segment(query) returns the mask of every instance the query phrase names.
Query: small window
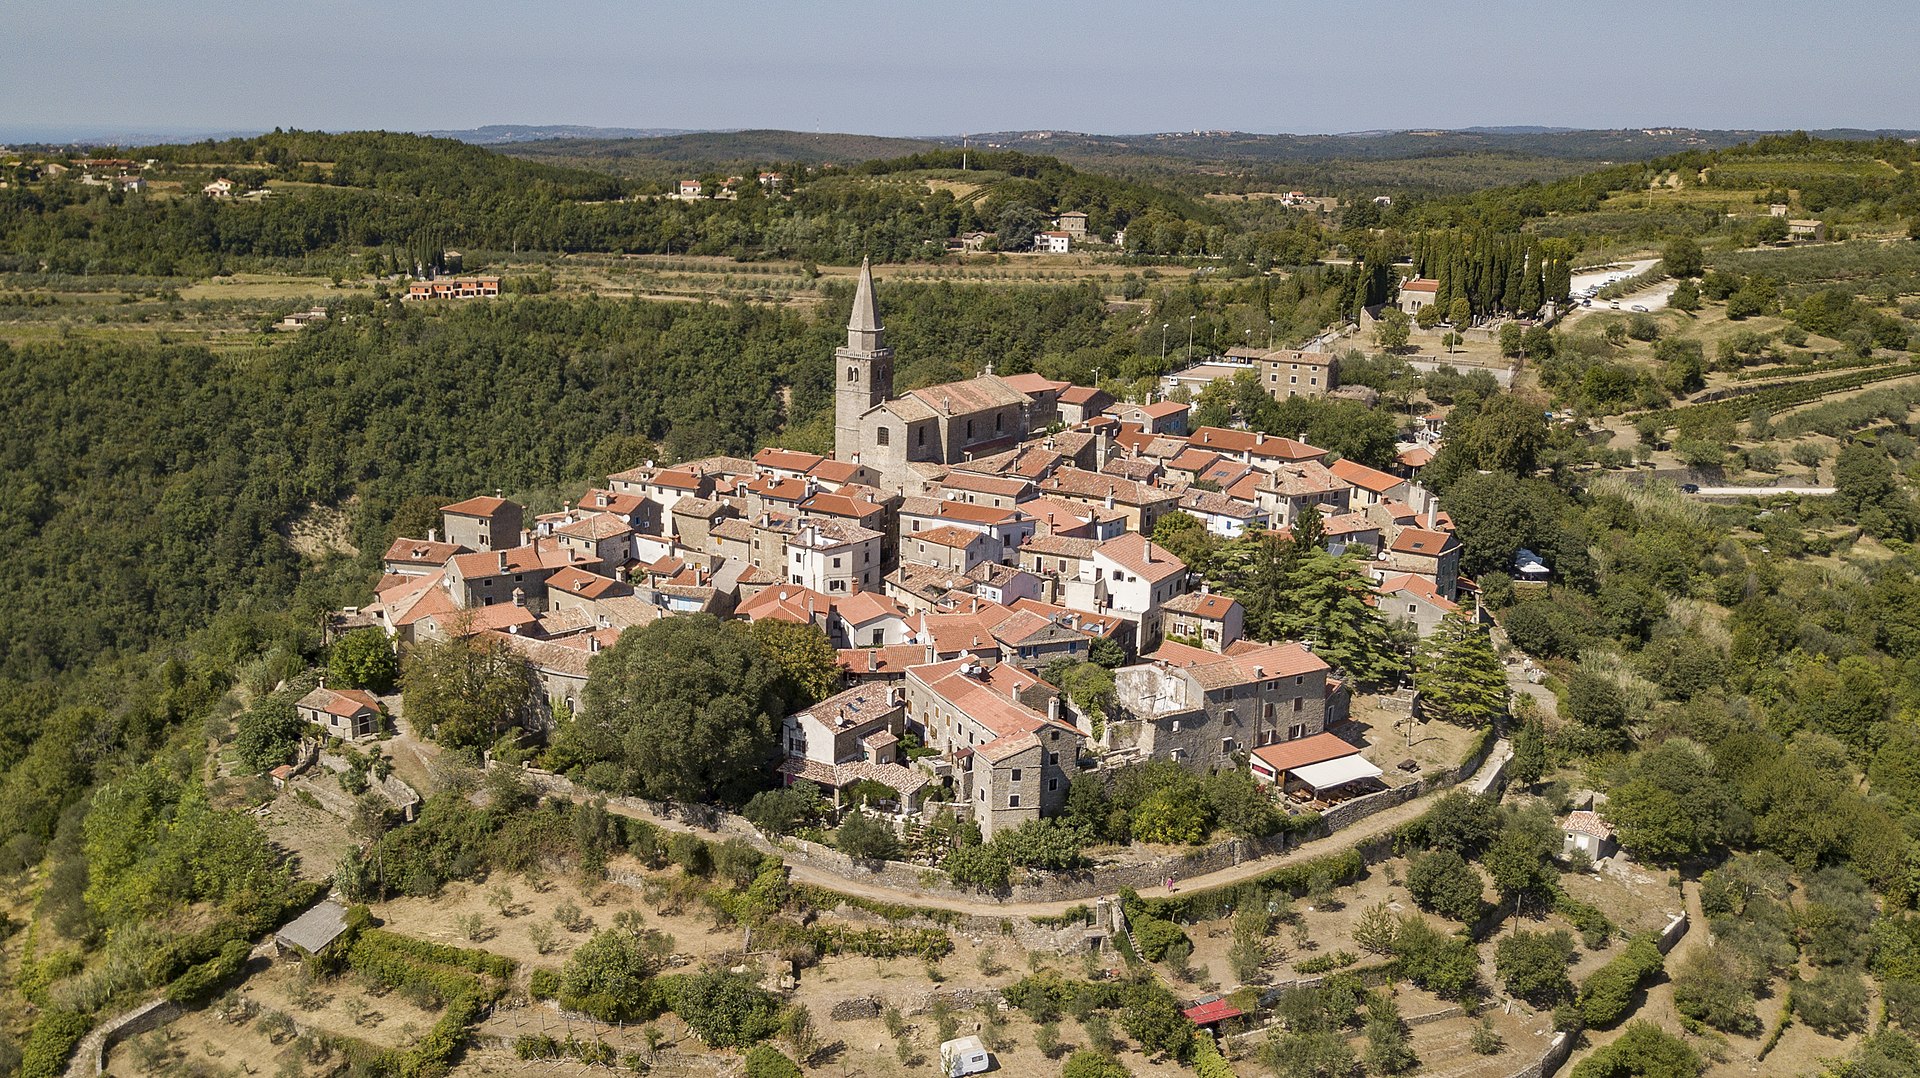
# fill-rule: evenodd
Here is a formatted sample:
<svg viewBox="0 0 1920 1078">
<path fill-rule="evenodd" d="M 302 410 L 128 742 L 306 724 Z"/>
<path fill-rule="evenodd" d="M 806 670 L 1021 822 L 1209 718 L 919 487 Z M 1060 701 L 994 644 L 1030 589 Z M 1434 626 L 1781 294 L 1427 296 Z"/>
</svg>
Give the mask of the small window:
<svg viewBox="0 0 1920 1078">
<path fill-rule="evenodd" d="M 923 426 L 917 429 L 917 444 L 921 446 L 925 445 L 927 441 L 927 426 Z"/>
<path fill-rule="evenodd" d="M 1046 763 L 1049 765 L 1058 765 L 1058 752 L 1050 752 L 1047 754 Z"/>
<path fill-rule="evenodd" d="M 1059 787 L 1059 779 L 1048 779 L 1048 788 L 1049 792 L 1057 791 Z"/>
<path fill-rule="evenodd" d="M 1303 711 L 1304 700 L 1297 698 L 1293 700 L 1293 709 L 1295 712 L 1299 712 Z"/>
<path fill-rule="evenodd" d="M 1010 782 L 1020 782 L 1022 779 L 1022 769 L 1015 768 L 1011 770 Z"/>
<path fill-rule="evenodd" d="M 1176 733 L 1180 731 L 1181 727 L 1180 720 L 1172 720 L 1170 731 Z"/>
<path fill-rule="evenodd" d="M 858 381 L 858 374 L 857 367 L 849 366 L 847 369 L 847 381 L 851 383 Z"/>
<path fill-rule="evenodd" d="M 1008 799 L 1008 808 L 1019 808 L 1021 801 L 1020 795 L 1016 794 L 1011 794 Z"/>
<path fill-rule="evenodd" d="M 890 445 L 890 428 L 883 426 L 876 428 L 876 444 L 879 446 L 886 446 Z"/>
</svg>

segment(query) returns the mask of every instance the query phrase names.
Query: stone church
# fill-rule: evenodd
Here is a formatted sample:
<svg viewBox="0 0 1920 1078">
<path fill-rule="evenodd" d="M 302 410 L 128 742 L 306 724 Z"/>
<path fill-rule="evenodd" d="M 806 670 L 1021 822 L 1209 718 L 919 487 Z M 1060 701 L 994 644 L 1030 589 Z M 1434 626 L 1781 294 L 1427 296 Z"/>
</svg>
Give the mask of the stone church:
<svg viewBox="0 0 1920 1078">
<path fill-rule="evenodd" d="M 869 264 L 863 260 L 849 322 L 846 346 L 836 350 L 836 411 L 835 458 L 877 468 L 889 486 L 917 495 L 946 466 L 1009 449 L 1053 420 L 1053 406 L 1021 391 L 993 374 L 893 395 L 893 351 L 886 344 Z"/>
</svg>

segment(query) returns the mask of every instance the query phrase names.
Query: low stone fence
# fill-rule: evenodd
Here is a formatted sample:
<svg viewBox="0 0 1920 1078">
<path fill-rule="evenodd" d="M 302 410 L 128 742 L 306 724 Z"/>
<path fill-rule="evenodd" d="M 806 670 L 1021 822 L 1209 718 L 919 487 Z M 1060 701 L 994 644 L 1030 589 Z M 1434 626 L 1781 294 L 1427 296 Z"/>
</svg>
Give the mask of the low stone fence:
<svg viewBox="0 0 1920 1078">
<path fill-rule="evenodd" d="M 122 1040 L 159 1027 L 177 1018 L 182 1012 L 180 1007 L 163 999 L 153 1001 L 118 1015 L 92 1030 L 79 1044 L 65 1073 L 68 1078 L 94 1078 L 106 1072 L 106 1058 L 111 1049 Z"/>
<path fill-rule="evenodd" d="M 1539 1059 L 1512 1073 L 1508 1078 L 1546 1078 L 1551 1075 L 1563 1064 L 1573 1048 L 1575 1039 L 1574 1035 L 1565 1031 L 1555 1033 Z"/>
<path fill-rule="evenodd" d="M 1673 916 L 1663 929 L 1656 941 L 1659 949 L 1663 955 L 1670 953 L 1689 930 L 1690 922 L 1688 915 L 1683 912 Z"/>
</svg>

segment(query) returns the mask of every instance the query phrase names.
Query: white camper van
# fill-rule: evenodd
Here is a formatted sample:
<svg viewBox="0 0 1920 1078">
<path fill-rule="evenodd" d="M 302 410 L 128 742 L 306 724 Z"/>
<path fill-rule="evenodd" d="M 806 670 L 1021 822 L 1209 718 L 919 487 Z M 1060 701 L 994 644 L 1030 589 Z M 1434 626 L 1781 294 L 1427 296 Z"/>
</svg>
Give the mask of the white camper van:
<svg viewBox="0 0 1920 1078">
<path fill-rule="evenodd" d="M 959 1078 L 988 1071 L 992 1068 L 992 1058 L 978 1035 L 946 1041 L 940 1045 L 940 1056 L 943 1074 L 948 1078 Z"/>
</svg>

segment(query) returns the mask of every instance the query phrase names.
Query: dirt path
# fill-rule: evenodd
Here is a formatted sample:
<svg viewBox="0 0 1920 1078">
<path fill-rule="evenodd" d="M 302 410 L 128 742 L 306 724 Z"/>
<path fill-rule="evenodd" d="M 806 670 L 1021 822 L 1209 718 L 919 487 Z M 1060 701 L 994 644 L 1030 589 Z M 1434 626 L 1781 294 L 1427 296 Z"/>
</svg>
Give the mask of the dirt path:
<svg viewBox="0 0 1920 1078">
<path fill-rule="evenodd" d="M 1376 813 L 1326 837 L 1310 840 L 1285 852 L 1251 860 L 1221 870 L 1175 881 L 1175 890 L 1202 890 L 1238 883 L 1291 864 L 1295 864 L 1351 847 L 1385 834 L 1418 817 L 1431 806 L 1431 794 Z M 957 899 L 887 886 L 875 881 L 852 879 L 812 866 L 789 862 L 790 879 L 856 897 L 985 917 L 1032 916 L 1056 916 L 1089 900 L 1081 898 L 1044 902 L 1002 902 L 991 898 Z M 662 818 L 642 810 L 609 804 L 608 812 L 646 820 L 673 831 L 699 831 L 684 821 Z M 1468 786 L 1490 774 L 1505 754 L 1504 742 L 1496 744 L 1477 773 L 1460 786 Z M 1165 897 L 1170 893 L 1162 884 L 1139 890 L 1143 898 Z"/>
</svg>

